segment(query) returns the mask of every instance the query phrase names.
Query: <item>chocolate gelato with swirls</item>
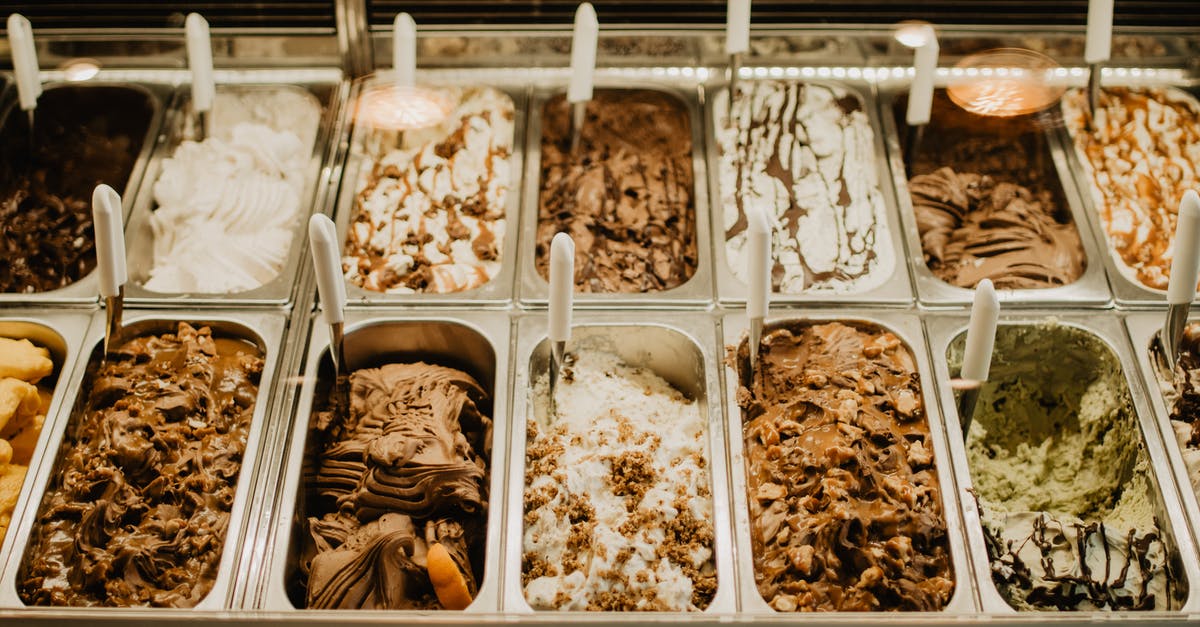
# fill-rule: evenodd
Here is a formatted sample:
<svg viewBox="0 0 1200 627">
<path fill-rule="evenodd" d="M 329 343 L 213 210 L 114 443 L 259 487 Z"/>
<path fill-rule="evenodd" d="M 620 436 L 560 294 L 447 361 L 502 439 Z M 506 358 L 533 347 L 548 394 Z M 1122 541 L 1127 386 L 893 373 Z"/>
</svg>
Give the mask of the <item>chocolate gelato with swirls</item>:
<svg viewBox="0 0 1200 627">
<path fill-rule="evenodd" d="M 1039 289 L 1071 284 L 1083 274 L 1087 261 L 1052 161 L 1040 119 L 1028 116 L 1017 118 L 990 118 L 963 111 L 940 90 L 935 95 L 931 118 L 918 151 L 909 164 L 909 189 L 927 266 L 935 276 L 957 287 L 972 288 L 987 277 L 1000 289 Z M 904 134 L 905 102 L 901 100 L 894 109 L 898 126 Z"/>
<path fill-rule="evenodd" d="M 771 607 L 780 611 L 859 611 L 882 610 L 934 611 L 943 609 L 953 595 L 955 585 L 933 445 L 914 357 L 894 333 L 867 323 L 796 323 L 777 326 L 764 335 L 751 386 L 738 388 L 737 403 L 741 407 L 755 579 L 760 594 Z M 749 365 L 745 342 L 730 360 L 740 373 Z"/>
<path fill-rule="evenodd" d="M 477 593 L 484 565 L 492 422 L 483 410 L 491 403 L 487 392 L 469 375 L 453 368 L 411 362 L 355 371 L 350 377 L 350 410 L 345 414 L 330 409 L 320 415 L 315 436 L 320 440 L 319 459 L 310 483 L 303 573 L 307 608 L 325 609 L 463 609 Z M 449 594 L 445 579 L 466 587 L 457 602 Z M 449 561 L 432 559 L 435 552 L 449 554 Z"/>
<path fill-rule="evenodd" d="M 92 360 L 79 403 L 68 424 L 47 491 L 43 497 L 17 583 L 22 601 L 33 605 L 193 607 L 212 590 L 223 549 L 264 363 L 260 350 L 238 339 L 214 338 L 208 326 L 197 329 L 182 321 L 175 332 L 136 338 L 120 346 L 106 362 Z"/>
<path fill-rule="evenodd" d="M 105 183 L 122 193 L 132 171 L 153 114 L 148 96 L 141 91 L 109 86 L 48 88 L 37 103 L 33 154 L 29 154 L 29 126 L 24 112 L 14 108 L 9 114 L 1 136 L 3 158 L 0 167 L 0 269 L 0 292 L 36 293 L 65 287 L 92 272 L 96 263 L 90 198 L 96 185 Z"/>
<path fill-rule="evenodd" d="M 597 89 L 589 102 L 577 152 L 571 153 L 570 106 L 561 94 L 547 101 L 542 110 L 541 175 L 535 264 L 540 275 L 548 281 L 550 244 L 555 233 L 567 232 L 576 244 L 575 278 L 576 291 L 633 293 L 662 291 L 677 287 L 689 281 L 697 268 L 696 212 L 693 195 L 692 139 L 689 114 L 683 102 L 668 93 L 649 90 Z"/>
</svg>

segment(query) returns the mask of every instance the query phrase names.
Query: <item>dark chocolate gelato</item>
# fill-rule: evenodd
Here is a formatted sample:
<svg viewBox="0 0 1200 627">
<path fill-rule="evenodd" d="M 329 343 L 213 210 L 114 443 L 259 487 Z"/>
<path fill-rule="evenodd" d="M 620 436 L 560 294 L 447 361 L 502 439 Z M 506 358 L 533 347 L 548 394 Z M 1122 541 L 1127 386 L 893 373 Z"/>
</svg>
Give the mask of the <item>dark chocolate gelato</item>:
<svg viewBox="0 0 1200 627">
<path fill-rule="evenodd" d="M 570 234 L 576 245 L 575 282 L 577 291 L 638 293 L 667 290 L 682 285 L 692 277 L 697 266 L 696 213 L 693 196 L 692 143 L 689 113 L 683 102 L 667 93 L 649 90 L 598 89 L 589 103 L 577 153 L 570 153 L 570 107 L 563 96 L 556 96 L 544 104 L 541 149 L 541 174 L 535 267 L 548 280 L 550 241 L 559 231 Z"/>
<path fill-rule="evenodd" d="M 50 482 L 42 501 L 16 584 L 23 602 L 33 605 L 192 607 L 212 590 L 223 549 L 264 363 L 259 349 L 238 339 L 214 338 L 208 326 L 197 329 L 181 321 L 176 332 L 140 337 L 121 345 L 107 361 L 92 360 L 77 407 L 67 427 Z"/>
</svg>

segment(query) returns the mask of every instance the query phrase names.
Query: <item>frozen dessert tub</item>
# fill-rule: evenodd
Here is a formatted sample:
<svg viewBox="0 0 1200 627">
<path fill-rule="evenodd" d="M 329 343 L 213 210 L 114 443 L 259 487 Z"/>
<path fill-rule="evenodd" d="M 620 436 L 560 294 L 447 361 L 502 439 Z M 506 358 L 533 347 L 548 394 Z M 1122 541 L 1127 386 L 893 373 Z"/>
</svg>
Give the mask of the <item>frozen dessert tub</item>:
<svg viewBox="0 0 1200 627">
<path fill-rule="evenodd" d="M 87 106 L 76 101 L 79 93 L 88 90 L 110 90 L 91 92 L 102 98 L 122 98 L 112 104 L 130 118 L 122 120 L 116 114 L 106 118 L 84 119 L 80 123 L 91 121 L 104 126 L 100 149 L 104 150 L 103 142 L 127 137 L 131 143 L 129 156 L 132 160 L 127 180 L 121 181 L 105 181 L 122 193 L 123 212 L 128 215 L 136 201 L 137 191 L 147 167 L 171 92 L 169 85 L 158 82 L 143 82 L 135 83 L 95 80 L 82 83 L 50 83 L 45 86 L 42 98 L 59 93 L 66 93 L 71 102 L 64 106 L 74 108 Z M 94 303 L 97 299 L 97 277 L 94 266 L 94 251 L 92 257 L 92 269 L 64 287 L 34 293 L 0 292 L 0 305 L 73 304 L 77 305 Z M 5 126 L 20 116 L 20 127 L 25 129 L 24 114 L 18 107 L 15 98 L 8 102 L 4 120 Z M 91 182 L 83 182 L 80 191 L 70 193 L 90 208 L 91 198 Z M 81 109 L 79 115 L 86 116 L 91 109 Z M 62 194 L 64 190 L 47 190 L 52 194 Z M 139 108 L 147 115 L 143 119 L 137 112 Z M 69 239 L 73 231 L 61 236 Z M 69 164 L 46 164 L 67 167 Z M 97 149 L 94 144 L 83 148 Z M 85 218 L 90 224 L 90 212 Z M 47 237 L 45 232 L 37 237 Z M 91 160 L 100 161 L 93 155 Z M 5 260 L 6 265 L 14 260 Z"/>
<path fill-rule="evenodd" d="M 801 109 L 792 98 L 827 97 L 829 102 L 808 105 L 801 137 L 784 146 L 779 138 L 797 120 L 780 117 L 759 124 L 756 118 L 751 133 L 763 133 L 756 145 L 776 141 L 776 153 L 756 153 L 767 161 L 740 165 L 743 176 L 772 184 L 772 189 L 788 189 L 771 206 L 777 236 L 782 228 L 793 232 L 785 251 L 776 241 L 773 252 L 775 272 L 784 274 L 780 255 L 794 255 L 793 268 L 802 266 L 806 290 L 773 291 L 773 303 L 835 304 L 852 303 L 903 306 L 913 303 L 912 287 L 906 265 L 902 229 L 896 210 L 895 191 L 888 178 L 884 142 L 871 85 L 861 80 L 831 81 L 793 77 L 765 79 L 756 74 L 756 78 L 738 83 L 743 93 L 760 83 L 769 87 L 802 85 L 803 96 L 771 94 L 766 99 L 780 101 L 781 113 Z M 741 304 L 746 300 L 745 268 L 734 268 L 728 232 L 746 227 L 742 218 L 730 219 L 739 213 L 734 196 L 739 170 L 723 167 L 722 137 L 728 134 L 723 124 L 728 118 L 728 87 L 718 84 L 707 87 L 707 148 L 717 294 L 722 303 Z M 823 177 L 840 155 L 841 180 Z M 869 169 L 875 173 L 849 173 L 850 166 Z M 846 119 L 857 121 L 849 130 L 840 125 Z M 874 136 L 865 142 L 860 131 L 868 131 Z M 824 129 L 811 128 L 819 122 L 827 123 Z M 773 167 L 789 170 L 772 174 Z M 873 257 L 864 265 L 863 256 Z M 836 111 L 841 118 L 829 118 Z"/>
<path fill-rule="evenodd" d="M 679 314 L 668 324 L 629 312 L 578 313 L 573 320 L 572 336 L 566 347 L 567 355 L 589 352 L 614 357 L 625 365 L 605 371 L 619 380 L 625 368 L 639 369 L 662 385 L 664 381 L 698 412 L 704 427 L 703 443 L 707 457 L 712 536 L 709 542 L 715 569 L 715 590 L 703 613 L 728 615 L 736 610 L 736 586 L 734 576 L 734 547 L 731 535 L 723 425 L 716 368 L 715 331 L 711 316 L 700 314 Z M 531 451 L 527 435 L 535 420 L 539 429 L 549 432 L 554 424 L 550 417 L 541 415 L 546 404 L 535 397 L 535 385 L 544 378 L 551 361 L 551 350 L 547 335 L 547 320 L 544 314 L 529 314 L 518 319 L 513 368 L 512 450 L 508 480 L 503 608 L 504 613 L 564 621 L 587 618 L 592 612 L 543 609 L 535 610 L 527 598 L 524 582 L 526 550 L 526 489 L 531 479 L 527 454 Z M 633 620 L 635 614 L 648 621 L 661 619 L 686 620 L 690 617 L 682 612 L 649 612 L 609 611 L 608 616 Z M 615 413 L 632 410 L 599 390 L 593 408 L 606 407 Z M 605 480 L 598 478 L 575 492 L 584 494 L 589 502 L 596 503 Z M 569 445 L 584 452 L 592 441 L 584 434 L 583 441 Z M 651 402 L 652 387 L 637 390 L 638 397 L 645 395 L 647 407 Z M 631 412 L 628 418 L 646 425 L 650 421 Z M 659 568 L 665 568 L 666 559 L 661 559 Z M 584 387 L 596 388 L 594 380 Z M 576 575 L 589 568 L 575 570 Z M 608 519 L 597 514 L 594 519 Z"/>
<path fill-rule="evenodd" d="M 658 291 L 611 291 L 600 293 L 584 293 L 577 290 L 575 304 L 582 308 L 603 308 L 629 306 L 698 307 L 708 304 L 713 299 L 709 212 L 703 147 L 703 132 L 699 109 L 700 88 L 696 82 L 679 82 L 632 80 L 624 81 L 597 78 L 596 94 L 614 89 L 611 104 L 625 97 L 636 97 L 640 94 L 683 107 L 678 122 L 686 121 L 690 128 L 691 160 L 690 211 L 695 212 L 692 217 L 695 258 L 692 274 L 674 286 Z M 522 236 L 517 287 L 521 304 L 536 307 L 545 307 L 549 289 L 548 281 L 538 270 L 539 262 L 547 262 L 549 255 L 549 238 L 537 238 L 540 212 L 543 165 L 542 145 L 545 122 L 542 113 L 547 102 L 562 95 L 564 88 L 541 86 L 535 89 L 531 102 L 525 153 L 526 157 L 520 229 Z M 592 258 L 596 252 L 586 249 L 585 242 L 576 241 L 576 276 L 586 270 L 581 260 Z M 626 248 L 641 248 L 638 258 L 645 260 L 655 251 L 645 242 L 637 242 Z M 630 189 L 621 192 L 635 199 L 646 190 Z M 628 138 L 628 143 L 649 142 L 650 138 Z M 673 227 L 669 234 L 675 241 L 681 238 Z M 536 246 L 544 243 L 544 252 L 540 260 Z M 647 166 L 668 167 L 656 159 Z M 622 209 L 618 206 L 613 213 L 621 220 Z M 619 134 L 610 130 L 608 134 L 616 138 Z M 633 228 L 644 234 L 647 228 Z M 621 199 L 608 199 L 617 205 Z M 661 127 L 669 129 L 671 125 L 664 123 Z M 667 112 L 665 105 L 659 112 Z"/>
<path fill-rule="evenodd" d="M 189 87 L 179 88 L 164 128 L 163 139 L 147 169 L 125 230 L 129 280 L 126 287 L 127 302 L 137 307 L 284 306 L 293 301 L 299 269 L 310 263 L 306 250 L 308 216 L 323 205 L 330 188 L 336 189 L 334 154 L 338 146 L 333 141 L 347 87 L 337 70 L 313 70 L 290 84 L 270 83 L 270 74 L 250 71 L 235 74 L 236 82 L 223 82 L 217 88 L 216 107 L 227 101 L 247 110 L 245 121 L 234 114 L 228 114 L 229 124 L 248 122 L 280 132 L 293 132 L 305 152 L 287 156 L 304 165 L 298 174 L 304 179 L 286 247 L 278 272 L 257 287 L 226 293 L 207 293 L 203 291 L 157 291 L 147 283 L 156 264 L 155 248 L 161 245 L 151 218 L 159 208 L 156 191 L 165 161 L 176 156 L 181 145 L 192 138 L 193 117 L 190 105 Z M 186 211 L 228 212 L 231 224 L 264 223 L 265 217 L 251 213 L 254 201 L 278 202 L 277 190 L 252 191 L 235 188 L 234 182 L 212 178 L 208 183 L 227 186 L 216 199 L 183 199 Z M 202 161 L 195 165 L 179 165 L 174 171 L 174 177 L 186 171 L 192 185 L 204 185 L 205 173 L 192 170 L 212 165 Z M 227 272 L 193 253 L 199 268 L 196 275 Z M 189 238 L 206 236 L 182 223 L 170 228 Z M 270 107 L 315 108 L 311 115 L 301 116 L 299 111 L 278 112 Z M 238 166 L 249 169 L 244 148 Z M 176 243 L 171 250 L 180 255 L 186 246 Z M 222 119 L 221 113 L 214 113 L 214 128 Z M 201 245 L 208 249 L 220 243 L 209 241 Z M 278 242 L 256 244 L 263 247 L 280 246 Z M 275 128 L 277 119 L 287 128 Z M 207 237 L 225 237 L 224 231 Z M 245 268 L 258 265 L 244 260 Z M 257 278 L 241 284 L 258 283 Z"/>
<path fill-rule="evenodd" d="M 502 539 L 505 474 L 509 423 L 507 416 L 509 322 L 505 314 L 449 311 L 442 313 L 417 313 L 351 312 L 346 320 L 346 359 L 350 371 L 389 364 L 422 362 L 459 369 L 475 379 L 491 398 L 490 407 L 480 407 L 492 417 L 493 430 L 486 483 L 489 492 L 483 569 L 477 595 L 466 610 L 467 614 L 494 613 L 499 609 L 502 580 Z M 354 620 L 358 617 L 407 617 L 429 616 L 429 610 L 306 610 L 306 585 L 301 569 L 306 531 L 307 506 L 317 497 L 315 482 L 321 444 L 315 429 L 333 385 L 333 365 L 329 352 L 328 327 L 314 316 L 297 407 L 284 460 L 285 470 L 269 534 L 268 560 L 259 605 L 262 609 L 327 621 Z"/>
<path fill-rule="evenodd" d="M 192 609 L 217 610 L 229 607 L 229 594 L 237 576 L 239 548 L 242 538 L 250 491 L 258 465 L 261 437 L 269 406 L 269 392 L 272 388 L 286 322 L 284 315 L 272 313 L 241 313 L 215 310 L 206 312 L 194 311 L 173 312 L 169 317 L 157 312 L 142 310 L 125 311 L 124 331 L 127 338 L 173 333 L 179 322 L 212 328 L 213 336 L 245 344 L 258 350 L 263 360 L 258 392 L 242 455 L 219 559 L 216 563 L 211 589 Z M 19 539 L 9 548 L 11 565 L 0 580 L 0 607 L 27 607 L 18 594 L 23 574 L 28 567 L 31 538 L 37 531 L 39 514 L 47 505 L 42 499 L 50 493 L 50 486 L 66 469 L 60 468 L 69 453 L 58 448 L 66 437 L 67 428 L 75 423 L 86 405 L 90 384 L 85 380 L 92 360 L 98 360 L 102 356 L 105 319 L 102 311 L 93 315 L 89 332 L 81 345 L 87 353 L 87 358 L 81 353 L 64 395 L 73 399 L 71 406 L 62 408 L 60 419 L 43 432 L 42 443 L 45 458 L 29 492 L 30 500 L 14 530 L 14 537 Z M 129 612 L 113 608 L 94 607 L 59 610 L 94 617 L 96 612 Z M 135 615 L 152 616 L 172 610 L 134 609 Z"/>
<path fill-rule="evenodd" d="M 1088 219 L 1081 208 L 1072 177 L 1068 175 L 1067 155 L 1053 132 L 1047 131 L 1044 135 L 1047 185 L 1054 187 L 1056 181 L 1060 187 L 1056 194 L 1065 204 L 1082 245 L 1084 269 L 1074 281 L 1064 285 L 1036 288 L 997 289 L 999 299 L 1007 306 L 1019 307 L 1060 306 L 1098 308 L 1109 306 L 1112 302 L 1098 248 L 1087 230 Z M 898 102 L 906 93 L 904 86 L 894 83 L 880 85 L 880 116 L 887 139 L 888 155 L 918 299 L 921 305 L 932 308 L 943 308 L 969 305 L 973 298 L 971 289 L 955 286 L 935 275 L 925 261 L 922 241 L 912 200 L 905 164 L 901 137 L 894 112 Z M 926 142 L 939 131 L 934 124 L 925 129 Z"/>
<path fill-rule="evenodd" d="M 1185 520 L 1168 467 L 1168 462 L 1154 417 L 1150 414 L 1143 389 L 1134 379 L 1133 361 L 1117 318 L 1029 312 L 1002 316 L 999 329 L 1053 325 L 1048 328 L 1085 338 L 1111 353 L 1111 360 L 1120 368 L 1118 385 L 1126 386 L 1136 425 L 1136 433 L 1148 461 L 1146 473 L 1148 487 L 1143 502 L 1149 507 L 1164 550 L 1164 568 L 1175 583 L 1163 605 L 1177 612 L 1195 612 L 1196 600 L 1188 587 L 1196 585 L 1197 563 L 1193 539 L 1181 526 Z M 950 443 L 966 534 L 983 609 L 987 613 L 1011 613 L 1016 611 L 994 582 L 986 535 L 981 522 L 984 512 L 978 498 L 957 409 L 955 393 L 949 385 L 950 377 L 949 355 L 953 344 L 962 341 L 968 321 L 965 316 L 935 315 L 927 318 L 926 325 L 943 412 L 945 433 Z M 1146 617 L 1172 614 L 1162 610 L 1136 613 Z M 1104 432 L 1081 425 L 1081 433 L 1095 433 L 1102 437 Z M 1039 345 L 1029 348 L 1057 351 L 1067 349 Z M 1106 613 L 1083 609 L 1084 616 L 1100 616 Z M 1065 368 L 1071 368 L 1069 357 L 1063 354 L 1060 358 Z M 1046 412 L 1051 406 L 1046 402 L 1063 402 L 1043 399 L 1040 406 Z M 1126 436 L 1128 430 L 1114 429 L 1113 437 Z M 990 379 L 998 379 L 995 356 Z M 1012 477 L 1024 476 L 1018 468 L 1010 468 Z M 1069 374 L 1063 374 L 1076 381 L 1083 373 Z M 1028 372 L 1034 378 L 1036 365 L 1030 364 Z M 1012 415 L 1025 415 L 1014 405 Z M 1082 469 L 1079 474 L 1066 480 L 1086 476 Z M 1102 386 L 1089 382 L 1088 390 Z M 1032 445 L 1021 443 L 1022 450 Z M 977 408 L 984 407 L 984 397 Z M 1130 472 L 1137 474 L 1136 464 Z M 1135 482 L 1131 480 L 1125 486 L 1133 486 Z M 1013 433 L 1021 433 L 1015 425 Z M 1053 516 L 1068 514 L 1053 512 Z"/>
<path fill-rule="evenodd" d="M 959 495 L 955 487 L 953 466 L 929 374 L 933 371 L 923 347 L 923 338 L 919 319 L 909 314 L 849 310 L 817 315 L 776 312 L 764 322 L 763 337 L 767 338 L 774 331 L 786 329 L 794 332 L 836 322 L 854 331 L 880 338 L 891 334 L 900 344 L 895 350 L 907 352 L 919 392 L 915 407 L 924 407 L 924 420 L 932 447 L 932 473 L 940 487 L 938 502 L 930 514 L 944 524 L 944 545 L 941 549 L 947 560 L 946 578 L 951 579 L 954 587 L 939 611 L 917 612 L 938 620 L 946 616 L 963 616 L 976 612 L 977 598 L 959 515 Z M 749 502 L 751 464 L 743 433 L 743 412 L 738 403 L 741 374 L 747 370 L 747 318 L 742 314 L 729 314 L 723 318 L 723 340 L 727 353 L 736 350 L 737 358 L 727 357 L 722 371 L 727 414 L 732 498 L 735 525 L 741 611 L 752 616 L 787 616 L 767 603 L 757 584 L 756 549 Z M 841 376 L 855 376 L 839 372 L 805 372 L 806 385 L 823 386 L 823 382 Z M 862 495 L 850 500 L 837 500 L 838 505 L 870 507 L 866 491 L 861 489 Z M 812 435 L 819 449 L 828 436 Z M 761 365 L 769 353 L 764 346 L 759 358 Z M 908 609 L 892 599 L 893 609 Z M 866 583 L 866 569 L 862 569 L 860 582 Z M 805 436 L 792 438 L 792 442 L 809 439 Z M 795 359 L 796 368 L 804 367 L 800 359 Z M 888 620 L 882 615 L 875 615 L 875 620 Z M 890 395 L 893 390 L 876 390 Z M 868 448 L 876 447 L 873 438 Z M 872 539 L 876 548 L 882 543 Z M 908 488 L 919 489 L 911 482 Z M 807 477 L 796 481 L 809 482 Z M 901 617 L 888 613 L 887 617 Z"/>
<path fill-rule="evenodd" d="M 27 339 L 36 346 L 48 349 L 54 368 L 53 372 L 39 382 L 39 387 L 52 387 L 52 396 L 23 482 L 16 486 L 19 490 L 11 516 L 9 532 L 0 539 L 0 573 L 8 560 L 12 546 L 18 542 L 15 528 L 31 494 L 36 491 L 33 479 L 46 456 L 47 440 L 63 404 L 92 316 L 91 312 L 70 312 L 43 310 L 11 309 L 0 314 L 0 338 Z M 5 494 L 2 498 L 11 498 L 12 494 Z"/>
</svg>

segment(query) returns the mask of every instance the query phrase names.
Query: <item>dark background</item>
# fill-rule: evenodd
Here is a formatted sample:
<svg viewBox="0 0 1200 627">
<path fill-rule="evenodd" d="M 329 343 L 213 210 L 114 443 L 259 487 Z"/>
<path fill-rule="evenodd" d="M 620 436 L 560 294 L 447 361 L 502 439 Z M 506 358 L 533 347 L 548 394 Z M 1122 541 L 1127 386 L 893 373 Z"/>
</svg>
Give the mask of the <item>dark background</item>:
<svg viewBox="0 0 1200 627">
<path fill-rule="evenodd" d="M 35 28 L 171 28 L 182 26 L 184 15 L 191 11 L 201 12 L 213 27 L 251 27 L 334 28 L 333 0 L 278 0 L 271 2 L 250 2 L 243 0 L 210 0 L 197 2 L 85 0 L 81 1 L 48 0 L 17 2 L 0 0 L 0 15 L 18 10 L 31 20 Z M 811 0 L 753 0 L 753 17 L 755 24 L 888 24 L 907 19 L 919 19 L 941 24 L 983 24 L 1081 27 L 1086 21 L 1087 0 L 925 0 L 917 2 L 866 0 L 815 1 Z M 502 0 L 480 1 L 456 0 L 367 0 L 372 24 L 389 24 L 396 11 L 409 11 L 419 24 L 501 24 L 561 25 L 570 24 L 577 0 Z M 723 24 L 726 0 L 592 0 L 603 25 L 635 25 Z M 1200 0 L 1117 0 L 1114 19 L 1116 26 L 1200 28 Z"/>
</svg>

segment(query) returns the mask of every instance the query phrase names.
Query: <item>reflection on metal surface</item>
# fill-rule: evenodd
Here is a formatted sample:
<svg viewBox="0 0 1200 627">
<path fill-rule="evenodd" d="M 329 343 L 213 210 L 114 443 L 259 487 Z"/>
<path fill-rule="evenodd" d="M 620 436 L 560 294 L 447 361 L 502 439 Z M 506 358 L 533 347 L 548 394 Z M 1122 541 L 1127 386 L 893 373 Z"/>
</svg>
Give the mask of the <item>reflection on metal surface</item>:
<svg viewBox="0 0 1200 627">
<path fill-rule="evenodd" d="M 356 121 L 369 127 L 403 131 L 429 127 L 440 123 L 450 114 L 454 107 L 454 100 L 448 92 L 444 90 L 419 87 L 411 87 L 385 82 L 372 85 L 364 90 L 360 98 L 355 116 Z"/>
<path fill-rule="evenodd" d="M 1005 48 L 986 51 L 962 58 L 955 66 L 967 70 L 965 78 L 952 78 L 947 89 L 950 98 L 965 110 L 981 115 L 1000 117 L 1009 117 L 1039 112 L 1057 103 L 1067 87 L 1055 79 L 1060 66 L 1052 59 L 1035 51 L 1013 48 Z"/>
<path fill-rule="evenodd" d="M 60 66 L 67 81 L 85 81 L 96 77 L 100 71 L 100 64 L 97 60 L 89 58 L 72 59 Z"/>
</svg>

